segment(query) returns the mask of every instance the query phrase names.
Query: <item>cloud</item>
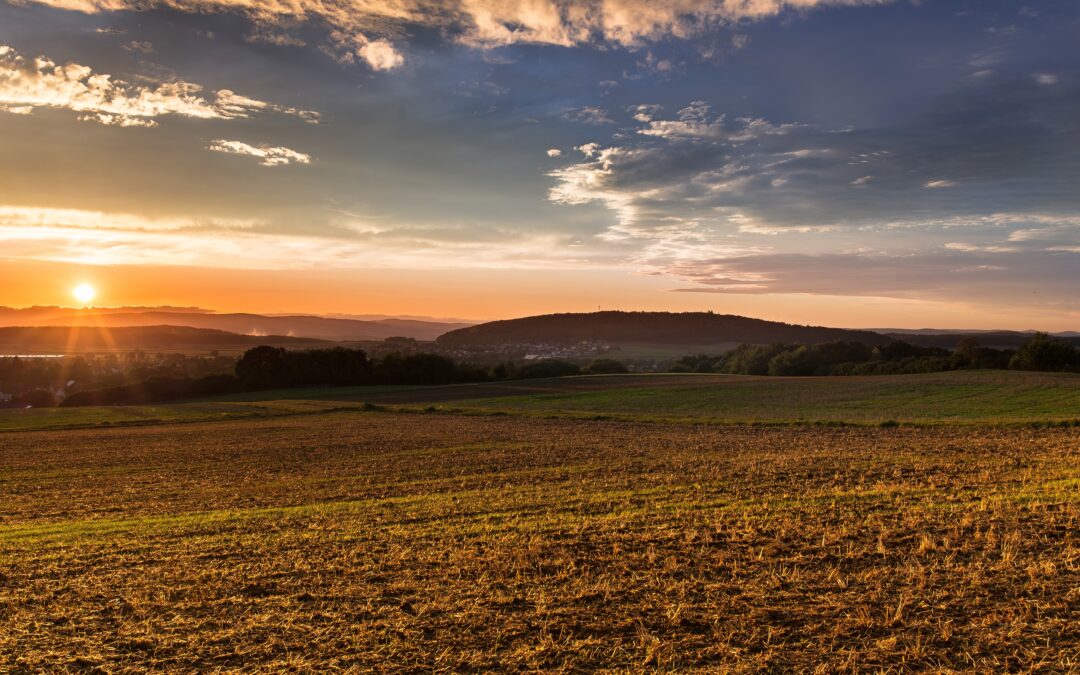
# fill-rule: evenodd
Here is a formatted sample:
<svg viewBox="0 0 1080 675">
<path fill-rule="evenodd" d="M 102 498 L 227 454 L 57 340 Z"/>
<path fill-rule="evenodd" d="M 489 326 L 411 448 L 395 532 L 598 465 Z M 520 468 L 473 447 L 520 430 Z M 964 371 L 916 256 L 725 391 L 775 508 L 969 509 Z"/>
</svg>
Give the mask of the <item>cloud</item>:
<svg viewBox="0 0 1080 675">
<path fill-rule="evenodd" d="M 924 187 L 928 189 L 943 189 L 956 187 L 956 182 L 949 180 L 943 180 L 939 179 L 925 182 Z"/>
<path fill-rule="evenodd" d="M 676 68 L 670 59 L 659 58 L 654 55 L 652 51 L 648 51 L 643 59 L 637 61 L 637 66 L 651 72 L 663 75 L 670 73 Z"/>
<path fill-rule="evenodd" d="M 594 267 L 603 263 L 603 254 L 576 246 L 575 235 L 546 232 L 523 233 L 496 228 L 482 228 L 447 225 L 390 225 L 351 216 L 336 218 L 301 234 L 283 235 L 280 224 L 265 220 L 178 216 L 151 218 L 136 214 L 0 205 L 0 249 L 6 257 L 97 265 L 175 265 L 233 269 L 284 269 L 450 267 L 490 268 L 579 269 L 586 260 Z"/>
<path fill-rule="evenodd" d="M 301 117 L 310 122 L 318 121 L 318 113 L 285 107 L 241 96 L 229 90 L 221 90 L 211 95 L 204 92 L 202 86 L 186 82 L 165 82 L 152 86 L 134 85 L 106 74 L 96 73 L 89 67 L 73 63 L 59 65 L 45 57 L 25 58 L 10 47 L 0 45 L 0 110 L 27 114 L 37 108 L 61 108 L 81 113 L 78 119 L 125 127 L 140 126 L 155 126 L 159 117 L 174 115 L 203 119 L 230 119 L 247 118 L 259 112 L 274 112 Z"/>
<path fill-rule="evenodd" d="M 392 70 L 404 64 L 404 58 L 396 50 L 390 42 L 384 39 L 371 41 L 359 48 L 358 53 L 374 70 Z"/>
<path fill-rule="evenodd" d="M 1049 74 L 1036 74 L 1034 77 L 1036 82 L 1041 85 L 1054 85 L 1058 83 L 1059 79 L 1057 75 Z"/>
<path fill-rule="evenodd" d="M 546 151 L 546 155 L 551 158 L 558 157 L 562 155 L 562 150 L 555 148 L 551 148 Z"/>
<path fill-rule="evenodd" d="M 609 115 L 605 109 L 599 107 L 587 106 L 587 107 L 566 109 L 561 113 L 561 117 L 566 120 L 592 125 L 613 124 L 614 120 Z"/>
<path fill-rule="evenodd" d="M 695 285 L 674 289 L 681 292 L 730 293 L 789 293 L 843 296 L 865 296 L 962 302 L 992 306 L 1034 307 L 1068 309 L 1080 288 L 1080 256 L 1066 251 L 1040 252 L 1008 252 L 989 247 L 953 247 L 935 252 L 915 250 L 860 253 L 754 255 L 678 262 L 668 266 L 662 272 Z"/>
<path fill-rule="evenodd" d="M 679 111 L 677 120 L 655 120 L 656 111 L 649 111 L 650 106 L 638 106 L 635 119 L 648 123 L 646 128 L 638 130 L 639 134 L 661 138 L 674 139 L 726 140 L 736 142 L 748 141 L 768 135 L 779 135 L 787 133 L 798 126 L 793 124 L 774 125 L 763 119 L 739 118 L 733 128 L 726 125 L 723 114 L 709 120 L 711 106 L 702 101 L 695 101 Z"/>
<path fill-rule="evenodd" d="M 38 228 L 58 228 L 74 231 L 88 230 L 99 231 L 156 232 L 223 231 L 247 230 L 257 225 L 259 221 L 247 219 L 216 218 L 212 219 L 183 217 L 155 218 L 123 213 L 111 213 L 87 210 L 0 205 L 0 228 L 31 230 Z"/>
<path fill-rule="evenodd" d="M 87 13 L 165 9 L 196 13 L 231 13 L 244 15 L 258 26 L 287 28 L 304 22 L 328 27 L 329 41 L 337 55 L 349 60 L 358 56 L 373 68 L 384 70 L 399 67 L 403 60 L 392 41 L 404 39 L 414 26 L 439 30 L 461 44 L 486 50 L 513 44 L 536 44 L 568 47 L 589 44 L 603 44 L 632 48 L 669 39 L 687 39 L 727 25 L 770 18 L 789 12 L 801 12 L 819 8 L 886 4 L 889 0 L 591 0 L 576 3 L 563 0 L 526 0 L 518 3 L 499 0 L 294 0 L 290 2 L 263 2 L 256 0 L 28 0 L 51 7 Z M 656 69 L 665 61 L 654 59 Z"/>
<path fill-rule="evenodd" d="M 122 46 L 122 48 L 128 51 L 146 54 L 154 53 L 155 49 L 153 43 L 148 41 L 132 41 Z"/>
<path fill-rule="evenodd" d="M 731 220 L 732 213 L 750 217 L 769 228 L 839 227 L 854 231 L 908 221 L 945 224 L 956 218 L 977 219 L 1000 213 L 1080 213 L 1080 194 L 1074 184 L 1080 172 L 1080 157 L 1073 150 L 1077 136 L 1075 112 L 1080 102 L 1080 90 L 1042 87 L 1026 76 L 994 76 L 928 103 L 924 112 L 883 126 L 835 129 L 751 116 L 730 119 L 700 99 L 669 115 L 650 105 L 632 106 L 628 111 L 638 128 L 620 132 L 605 141 L 582 145 L 583 160 L 548 173 L 555 181 L 548 194 L 552 202 L 571 205 L 598 203 L 612 211 L 618 221 L 610 230 L 623 236 L 648 237 L 677 223 L 724 232 L 739 231 L 741 224 Z"/>
<path fill-rule="evenodd" d="M 252 44 L 266 44 L 281 47 L 287 46 L 292 47 L 303 47 L 308 44 L 303 40 L 287 33 L 269 29 L 258 28 L 245 37 L 245 41 Z"/>
<path fill-rule="evenodd" d="M 951 300 L 964 297 L 991 307 L 995 302 L 1064 306 L 1080 289 L 1080 195 L 1074 187 L 1080 161 L 1072 150 L 1077 131 L 1074 115 L 1080 92 L 1043 87 L 1024 75 L 992 76 L 971 84 L 961 94 L 933 101 L 926 111 L 886 126 L 836 129 L 750 117 L 731 119 L 696 100 L 672 115 L 645 104 L 627 110 L 638 127 L 580 147 L 581 160 L 551 170 L 550 201 L 566 205 L 600 204 L 615 218 L 597 238 L 629 249 L 628 261 L 642 273 L 681 279 L 680 292 L 739 293 L 798 293 Z"/>
<path fill-rule="evenodd" d="M 266 145 L 253 146 L 243 142 L 220 139 L 212 141 L 208 147 L 211 151 L 250 156 L 260 160 L 260 165 L 269 167 L 284 166 L 292 163 L 307 164 L 311 162 L 311 156 L 285 147 L 278 147 Z"/>
</svg>

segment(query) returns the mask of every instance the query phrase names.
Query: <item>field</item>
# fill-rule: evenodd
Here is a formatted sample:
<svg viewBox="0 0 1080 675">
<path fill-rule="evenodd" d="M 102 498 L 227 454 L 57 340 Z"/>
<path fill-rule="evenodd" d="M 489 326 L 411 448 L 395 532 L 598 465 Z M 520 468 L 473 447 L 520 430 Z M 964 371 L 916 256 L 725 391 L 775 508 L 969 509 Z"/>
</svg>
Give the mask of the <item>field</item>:
<svg viewBox="0 0 1080 675">
<path fill-rule="evenodd" d="M 1080 375 L 1005 371 L 962 371 L 908 376 L 791 378 L 685 374 L 646 374 L 576 377 L 428 387 L 348 387 L 251 392 L 191 403 L 137 406 L 0 410 L 0 431 L 148 424 L 266 417 L 361 409 L 365 402 L 395 409 L 572 418 L 605 417 L 636 421 L 736 424 L 744 423 L 876 425 L 886 421 L 917 425 L 951 424 L 1010 425 L 1080 423 Z"/>
<path fill-rule="evenodd" d="M 1045 374 L 1002 371 L 972 371 L 908 376 L 791 378 L 709 375 L 616 376 L 584 378 L 563 384 L 564 391 L 514 391 L 504 386 L 495 396 L 477 396 L 464 387 L 453 391 L 429 392 L 429 397 L 460 409 L 525 414 L 605 414 L 624 418 L 719 422 L 826 423 L 872 424 L 891 421 L 919 424 L 1024 423 L 1080 420 L 1080 376 L 1068 374 Z M 405 401 L 419 399 L 418 392 L 394 392 L 365 398 L 374 401 Z"/>
<path fill-rule="evenodd" d="M 232 400 L 166 406 L 127 425 L 110 409 L 86 409 L 81 425 L 110 420 L 112 428 L 39 428 L 24 414 L 0 439 L 0 672 L 151 670 L 351 672 L 382 671 L 882 671 L 1070 672 L 1080 668 L 1080 427 L 1042 424 L 1078 418 L 1076 379 L 976 372 L 953 380 L 837 378 L 865 407 L 852 406 L 855 427 L 789 423 L 843 410 L 838 391 L 767 390 L 755 399 L 747 392 L 761 380 L 586 378 L 527 383 L 508 393 L 491 387 L 292 392 L 293 400 Z M 906 388 L 935 386 L 969 394 L 924 405 Z M 744 407 L 727 413 L 727 386 L 742 387 Z M 882 427 L 875 421 L 908 416 L 911 425 Z M 748 415 L 766 421 L 789 420 L 782 425 L 739 424 Z M 1009 424 L 983 424 L 1010 409 Z M 600 410 L 619 419 L 577 419 Z M 384 398 L 377 408 L 359 401 Z"/>
</svg>

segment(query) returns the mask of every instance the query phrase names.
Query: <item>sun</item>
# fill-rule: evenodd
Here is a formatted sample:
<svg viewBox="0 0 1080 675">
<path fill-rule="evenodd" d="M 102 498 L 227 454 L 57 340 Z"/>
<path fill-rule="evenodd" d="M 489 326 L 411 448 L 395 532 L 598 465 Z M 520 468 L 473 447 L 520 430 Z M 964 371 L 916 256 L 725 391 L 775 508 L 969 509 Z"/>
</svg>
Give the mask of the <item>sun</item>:
<svg viewBox="0 0 1080 675">
<path fill-rule="evenodd" d="M 75 287 L 72 292 L 73 297 L 79 302 L 87 306 L 96 296 L 96 292 L 94 288 L 88 284 L 84 283 Z"/>
</svg>

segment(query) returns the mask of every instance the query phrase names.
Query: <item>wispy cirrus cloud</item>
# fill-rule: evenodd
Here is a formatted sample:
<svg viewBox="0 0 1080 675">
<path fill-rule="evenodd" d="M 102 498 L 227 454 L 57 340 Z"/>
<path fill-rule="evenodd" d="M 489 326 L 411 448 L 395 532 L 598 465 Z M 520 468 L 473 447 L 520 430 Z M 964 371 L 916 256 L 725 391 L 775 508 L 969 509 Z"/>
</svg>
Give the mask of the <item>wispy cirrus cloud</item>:
<svg viewBox="0 0 1080 675">
<path fill-rule="evenodd" d="M 32 230 L 36 228 L 58 228 L 68 230 L 147 232 L 176 232 L 200 230 L 246 230 L 256 226 L 260 221 L 253 219 L 172 217 L 155 218 L 134 214 L 96 211 L 92 210 L 0 205 L 0 228 L 12 230 Z"/>
<path fill-rule="evenodd" d="M 951 247 L 938 251 L 920 250 L 834 253 L 817 255 L 791 253 L 751 255 L 675 262 L 656 272 L 681 279 L 694 285 L 673 289 L 679 292 L 756 294 L 779 293 L 850 296 L 870 296 L 906 299 L 930 299 L 951 302 L 961 301 L 976 304 L 1053 308 L 1075 312 L 1073 300 L 1080 291 L 1080 255 L 1064 250 L 1047 252 L 1003 251 L 990 247 Z"/>
<path fill-rule="evenodd" d="M 159 118 L 172 115 L 204 119 L 232 119 L 247 118 L 263 111 L 296 116 L 310 122 L 317 122 L 319 117 L 315 112 L 282 106 L 243 96 L 225 88 L 209 95 L 200 85 L 187 82 L 163 82 L 153 86 L 135 85 L 76 63 L 58 64 L 43 56 L 28 59 L 8 46 L 0 45 L 0 110 L 20 114 L 29 114 L 38 108 L 62 108 L 78 113 L 80 120 L 125 127 L 149 127 L 157 125 Z"/>
<path fill-rule="evenodd" d="M 161 9 L 199 13 L 233 13 L 243 15 L 261 27 L 290 27 L 308 22 L 328 27 L 328 41 L 337 59 L 364 61 L 375 70 L 391 70 L 405 63 L 398 44 L 406 40 L 411 27 L 435 28 L 459 43 L 482 49 L 518 44 L 535 44 L 571 47 L 597 42 L 630 48 L 667 39 L 687 39 L 725 25 L 768 18 L 787 12 L 802 12 L 818 8 L 885 4 L 893 0 L 587 0 L 578 3 L 567 0 L 531 0 L 520 2 L 497 0 L 295 0 L 290 2 L 263 2 L 256 0 L 29 0 L 51 7 L 88 13 Z"/>
<path fill-rule="evenodd" d="M 254 146 L 240 141 L 219 139 L 211 142 L 208 147 L 209 150 L 223 153 L 250 156 L 259 160 L 260 165 L 270 167 L 284 166 L 290 164 L 310 164 L 312 159 L 310 155 L 296 151 L 286 147 L 278 146 L 262 145 Z"/>
<path fill-rule="evenodd" d="M 283 234 L 281 224 L 270 219 L 184 216 L 152 217 L 130 213 L 9 205 L 0 205 L 0 257 L 100 265 L 179 265 L 226 269 L 298 269 L 374 267 L 425 267 L 574 269 L 590 257 L 593 264 L 615 264 L 615 257 L 603 258 L 596 250 L 577 247 L 575 236 L 564 233 L 542 232 L 524 233 L 497 228 L 478 228 L 447 224 L 388 224 L 347 214 L 320 219 L 305 231 Z"/>
</svg>

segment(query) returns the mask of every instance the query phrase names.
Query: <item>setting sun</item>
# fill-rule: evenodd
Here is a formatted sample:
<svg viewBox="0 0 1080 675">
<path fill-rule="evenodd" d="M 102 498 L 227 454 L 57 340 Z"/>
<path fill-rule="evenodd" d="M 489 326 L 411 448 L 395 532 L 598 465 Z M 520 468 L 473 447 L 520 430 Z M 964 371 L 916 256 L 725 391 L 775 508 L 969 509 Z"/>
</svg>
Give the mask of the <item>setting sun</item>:
<svg viewBox="0 0 1080 675">
<path fill-rule="evenodd" d="M 96 297 L 96 292 L 94 288 L 87 284 L 83 283 L 75 287 L 72 292 L 73 297 L 79 302 L 85 305 L 90 303 Z"/>
</svg>

